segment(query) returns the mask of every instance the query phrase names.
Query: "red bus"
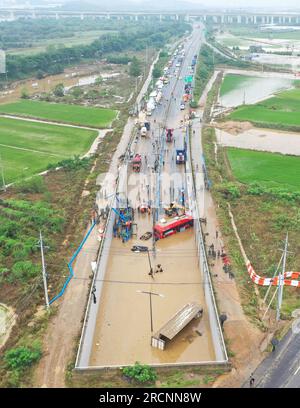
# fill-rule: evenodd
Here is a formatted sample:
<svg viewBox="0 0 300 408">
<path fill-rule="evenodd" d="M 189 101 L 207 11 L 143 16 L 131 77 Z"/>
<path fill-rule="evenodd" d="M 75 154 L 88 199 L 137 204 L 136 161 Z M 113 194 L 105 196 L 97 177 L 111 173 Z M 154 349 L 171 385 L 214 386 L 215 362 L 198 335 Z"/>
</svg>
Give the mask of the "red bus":
<svg viewBox="0 0 300 408">
<path fill-rule="evenodd" d="M 171 219 L 166 222 L 158 222 L 154 227 L 154 236 L 156 240 L 162 239 L 171 235 L 184 231 L 189 228 L 193 227 L 193 217 L 189 215 L 185 214 L 183 216 L 177 217 Z"/>
</svg>

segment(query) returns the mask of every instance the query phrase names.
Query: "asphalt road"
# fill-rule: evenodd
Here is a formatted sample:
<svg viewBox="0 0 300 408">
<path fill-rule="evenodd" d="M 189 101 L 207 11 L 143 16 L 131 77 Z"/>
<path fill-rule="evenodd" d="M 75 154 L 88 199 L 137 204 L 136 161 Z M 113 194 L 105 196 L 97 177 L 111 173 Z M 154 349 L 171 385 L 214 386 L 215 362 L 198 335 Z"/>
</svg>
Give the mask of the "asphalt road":
<svg viewBox="0 0 300 408">
<path fill-rule="evenodd" d="M 300 334 L 293 333 L 291 329 L 280 343 L 276 347 L 275 351 L 271 352 L 267 358 L 260 364 L 254 373 L 253 376 L 255 380 L 255 388 L 300 388 Z M 244 388 L 249 388 L 249 380 L 244 386 Z"/>
</svg>

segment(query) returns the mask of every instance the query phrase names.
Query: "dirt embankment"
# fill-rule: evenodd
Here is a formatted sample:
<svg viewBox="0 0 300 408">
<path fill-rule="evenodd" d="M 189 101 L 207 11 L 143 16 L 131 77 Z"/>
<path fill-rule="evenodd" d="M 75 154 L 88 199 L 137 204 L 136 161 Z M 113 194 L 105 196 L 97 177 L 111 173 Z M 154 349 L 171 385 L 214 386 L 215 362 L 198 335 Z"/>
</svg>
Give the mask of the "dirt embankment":
<svg viewBox="0 0 300 408">
<path fill-rule="evenodd" d="M 247 122 L 225 121 L 227 122 L 213 122 L 212 126 L 218 129 L 220 129 L 233 135 L 237 135 L 241 133 L 245 132 L 253 128 L 253 125 L 249 122 L 248 122 Z"/>
</svg>

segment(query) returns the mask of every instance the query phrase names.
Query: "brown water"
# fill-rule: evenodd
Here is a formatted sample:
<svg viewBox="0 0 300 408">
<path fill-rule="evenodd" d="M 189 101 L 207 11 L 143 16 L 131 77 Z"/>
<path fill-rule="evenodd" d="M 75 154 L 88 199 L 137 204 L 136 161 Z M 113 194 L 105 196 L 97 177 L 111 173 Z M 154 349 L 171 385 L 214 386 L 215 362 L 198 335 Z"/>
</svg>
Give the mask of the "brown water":
<svg viewBox="0 0 300 408">
<path fill-rule="evenodd" d="M 148 275 L 150 267 L 147 253 L 132 253 L 131 248 L 134 244 L 145 245 L 152 249 L 152 239 L 145 241 L 139 239 L 141 235 L 148 231 L 152 231 L 152 215 L 140 214 L 136 210 L 137 236 L 123 244 L 119 238 L 113 238 L 99 309 L 97 319 L 92 351 L 89 366 L 126 365 L 139 361 L 150 364 L 208 361 L 214 360 L 215 356 L 210 331 L 209 321 L 204 298 L 202 272 L 199 268 L 193 229 L 172 236 L 156 242 L 156 256 L 151 252 L 151 264 L 154 269 L 157 264 L 161 264 L 165 272 L 154 274 L 154 278 Z M 151 336 L 149 295 L 139 293 L 138 291 L 151 291 L 164 296 L 152 296 L 154 333 L 188 302 L 197 301 L 204 309 L 203 319 L 193 321 L 169 343 L 164 351 L 150 347 Z M 137 195 L 136 185 L 141 187 L 139 192 L 140 202 L 147 202 L 147 194 L 144 182 L 139 181 L 139 174 L 131 174 L 132 187 L 128 191 L 132 199 Z M 143 156 L 147 151 L 150 163 L 151 140 L 145 139 L 140 141 L 137 150 Z M 165 165 L 168 169 L 172 162 L 170 151 L 167 155 L 171 163 Z M 195 331 L 198 326 L 203 335 L 199 336 Z M 174 150 L 173 144 L 168 146 L 170 150 Z M 147 172 L 143 163 L 142 170 Z M 163 195 L 166 203 L 168 199 Z"/>
<path fill-rule="evenodd" d="M 151 257 L 152 264 L 161 263 L 164 273 L 156 273 L 153 280 L 148 274 L 149 265 L 146 253 L 135 254 L 130 251 L 130 247 L 136 242 L 145 246 L 145 242 L 137 240 L 124 244 L 117 238 L 113 239 L 106 276 L 107 280 L 116 281 L 135 282 L 137 283 L 105 283 L 103 289 L 90 361 L 90 366 L 129 364 L 139 361 L 146 363 L 164 363 L 209 361 L 215 359 L 208 319 L 201 282 L 203 278 L 197 264 L 196 251 L 193 231 L 189 230 L 158 242 L 156 261 Z M 199 302 L 204 308 L 203 319 L 193 321 L 161 351 L 150 346 L 151 335 L 150 318 L 149 295 L 138 293 L 139 290 L 159 293 L 165 297 L 152 296 L 154 333 L 187 303 L 193 301 Z M 147 215 L 141 217 L 139 224 L 143 232 L 150 229 L 150 222 Z M 194 330 L 200 325 L 203 335 L 199 336 Z M 181 282 L 186 284 L 176 284 Z"/>
</svg>

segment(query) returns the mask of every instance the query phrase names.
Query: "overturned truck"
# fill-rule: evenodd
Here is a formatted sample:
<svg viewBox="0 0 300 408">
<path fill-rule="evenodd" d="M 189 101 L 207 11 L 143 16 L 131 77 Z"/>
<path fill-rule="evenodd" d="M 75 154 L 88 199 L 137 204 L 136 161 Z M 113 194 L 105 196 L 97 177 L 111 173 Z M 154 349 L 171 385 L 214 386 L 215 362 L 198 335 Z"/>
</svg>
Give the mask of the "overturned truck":
<svg viewBox="0 0 300 408">
<path fill-rule="evenodd" d="M 172 317 L 158 332 L 151 337 L 151 346 L 159 349 L 164 351 L 167 341 L 171 341 L 174 337 L 190 323 L 193 319 L 202 317 L 203 313 L 203 309 L 200 305 L 195 302 L 192 302 L 187 304 Z"/>
</svg>

